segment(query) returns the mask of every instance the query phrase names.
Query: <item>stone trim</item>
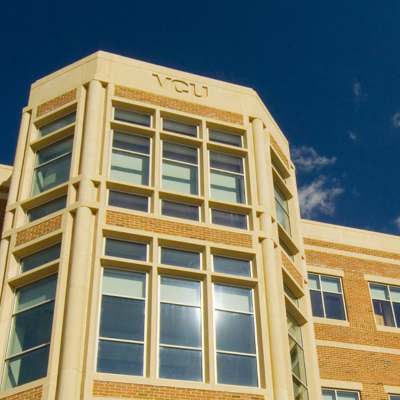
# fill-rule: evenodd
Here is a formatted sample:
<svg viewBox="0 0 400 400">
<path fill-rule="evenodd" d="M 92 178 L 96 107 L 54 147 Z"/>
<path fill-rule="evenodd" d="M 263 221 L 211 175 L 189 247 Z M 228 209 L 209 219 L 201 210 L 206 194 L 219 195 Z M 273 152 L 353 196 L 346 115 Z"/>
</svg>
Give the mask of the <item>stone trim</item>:
<svg viewBox="0 0 400 400">
<path fill-rule="evenodd" d="M 38 117 L 42 116 L 63 106 L 64 105 L 76 100 L 77 90 L 73 89 L 61 95 L 41 104 L 37 107 L 37 111 L 36 116 Z"/>
<path fill-rule="evenodd" d="M 244 125 L 244 120 L 243 115 L 236 113 L 216 108 L 176 99 L 151 93 L 146 91 L 139 90 L 116 85 L 115 90 L 115 96 L 117 96 L 150 104 L 198 115 L 230 123 Z"/>
<path fill-rule="evenodd" d="M 291 166 L 287 157 L 278 144 L 275 139 L 271 134 L 270 136 L 270 140 L 272 149 L 275 151 L 287 167 L 288 168 Z"/>
<path fill-rule="evenodd" d="M 282 264 L 289 273 L 292 278 L 297 282 L 300 287 L 304 287 L 304 280 L 302 275 L 293 264 L 286 254 L 282 250 L 281 252 Z"/>
<path fill-rule="evenodd" d="M 46 235 L 61 228 L 62 215 L 57 216 L 43 222 L 21 231 L 17 233 L 16 246 L 18 246 L 22 244 L 33 240 Z"/>
</svg>

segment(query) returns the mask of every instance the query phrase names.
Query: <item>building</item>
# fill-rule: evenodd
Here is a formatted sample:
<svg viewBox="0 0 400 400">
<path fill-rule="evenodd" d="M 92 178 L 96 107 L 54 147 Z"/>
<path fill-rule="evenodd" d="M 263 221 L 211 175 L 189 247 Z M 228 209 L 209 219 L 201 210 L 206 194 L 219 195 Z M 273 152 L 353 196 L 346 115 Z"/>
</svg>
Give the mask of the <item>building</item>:
<svg viewBox="0 0 400 400">
<path fill-rule="evenodd" d="M 0 167 L 0 209 L 5 208 L 0 254 L 0 319 L 1 399 L 16 400 L 130 399 L 303 400 L 400 400 L 400 237 L 301 220 L 299 212 L 295 168 L 291 161 L 288 142 L 254 90 L 102 52 L 98 52 L 33 83 L 27 107 L 23 109 L 14 167 Z"/>
</svg>

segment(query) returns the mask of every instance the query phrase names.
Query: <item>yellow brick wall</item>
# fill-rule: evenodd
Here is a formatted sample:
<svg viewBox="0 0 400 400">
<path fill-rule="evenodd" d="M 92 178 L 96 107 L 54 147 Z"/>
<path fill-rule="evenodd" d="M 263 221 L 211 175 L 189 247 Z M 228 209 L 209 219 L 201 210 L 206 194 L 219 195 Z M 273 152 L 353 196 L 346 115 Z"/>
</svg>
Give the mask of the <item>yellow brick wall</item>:
<svg viewBox="0 0 400 400">
<path fill-rule="evenodd" d="M 23 391 L 9 396 L 0 397 L 1 400 L 41 400 L 42 398 L 42 386 L 39 386 L 34 388 Z"/>
<path fill-rule="evenodd" d="M 39 117 L 57 109 L 61 107 L 66 104 L 70 103 L 76 99 L 76 89 L 67 92 L 59 96 L 39 105 L 37 109 L 37 117 Z"/>
<path fill-rule="evenodd" d="M 36 239 L 52 232 L 56 230 L 61 228 L 61 223 L 62 217 L 63 216 L 59 215 L 43 222 L 21 231 L 17 235 L 16 244 L 17 246 L 32 240 Z"/>
</svg>

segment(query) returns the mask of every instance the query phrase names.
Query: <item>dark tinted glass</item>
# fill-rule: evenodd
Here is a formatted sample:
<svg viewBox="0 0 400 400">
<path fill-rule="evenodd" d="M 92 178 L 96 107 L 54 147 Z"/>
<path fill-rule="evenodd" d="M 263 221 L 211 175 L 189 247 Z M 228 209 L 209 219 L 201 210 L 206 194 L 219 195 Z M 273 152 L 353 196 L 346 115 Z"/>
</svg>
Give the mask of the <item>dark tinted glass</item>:
<svg viewBox="0 0 400 400">
<path fill-rule="evenodd" d="M 122 109 L 115 109 L 114 115 L 114 119 L 117 120 L 130 123 L 133 123 L 144 126 L 150 126 L 151 124 L 151 115 L 145 113 L 134 111 Z"/>
<path fill-rule="evenodd" d="M 195 350 L 160 347 L 160 364 L 159 375 L 161 378 L 178 379 L 182 380 L 201 381 L 202 379 L 202 356 L 201 351 Z"/>
<path fill-rule="evenodd" d="M 37 152 L 37 161 L 36 165 L 42 164 L 66 154 L 70 153 L 72 150 L 73 138 L 67 138 L 57 142 L 53 144 L 48 146 Z"/>
<path fill-rule="evenodd" d="M 66 196 L 59 198 L 32 209 L 27 212 L 29 222 L 30 221 L 31 222 L 55 212 L 65 208 L 66 204 Z"/>
<path fill-rule="evenodd" d="M 192 252 L 180 250 L 169 248 L 161 248 L 161 263 L 171 265 L 190 268 L 196 268 L 196 269 L 200 268 L 200 253 L 196 252 Z"/>
<path fill-rule="evenodd" d="M 312 290 L 310 290 L 310 294 L 312 307 L 312 312 L 313 316 L 320 317 L 324 317 L 324 313 L 323 309 L 321 292 Z"/>
<path fill-rule="evenodd" d="M 397 327 L 400 327 L 400 303 L 397 303 L 393 302 L 393 307 L 396 321 L 397 325 Z"/>
<path fill-rule="evenodd" d="M 373 303 L 375 316 L 378 323 L 378 324 L 388 326 L 395 327 L 395 323 L 391 306 L 390 301 L 376 300 L 374 298 Z"/>
<path fill-rule="evenodd" d="M 217 353 L 217 361 L 218 383 L 248 386 L 258 386 L 257 367 L 257 361 L 255 357 Z"/>
<path fill-rule="evenodd" d="M 22 259 L 21 260 L 21 272 L 25 272 L 45 264 L 51 261 L 58 259 L 60 256 L 61 247 L 60 243 L 35 253 Z"/>
<path fill-rule="evenodd" d="M 186 124 L 184 123 L 172 120 L 163 119 L 163 130 L 190 136 L 197 136 L 197 126 L 195 125 Z"/>
<path fill-rule="evenodd" d="M 221 273 L 232 274 L 243 276 L 251 276 L 250 269 L 250 261 L 246 260 L 235 259 L 226 257 L 218 256 L 213 256 L 214 266 L 214 270 Z"/>
<path fill-rule="evenodd" d="M 113 141 L 113 147 L 120 149 L 128 150 L 133 152 L 137 152 L 145 154 L 149 154 L 150 150 L 150 139 L 146 137 L 142 136 L 135 135 L 116 132 L 115 131 Z"/>
<path fill-rule="evenodd" d="M 334 319 L 345 320 L 345 314 L 343 301 L 342 296 L 341 294 L 332 293 L 328 292 L 324 292 L 323 294 L 324 298 L 326 317 Z"/>
<path fill-rule="evenodd" d="M 212 212 L 212 223 L 227 226 L 239 228 L 243 229 L 247 229 L 247 215 L 226 212 L 219 210 L 213 209 Z"/>
<path fill-rule="evenodd" d="M 187 219 L 194 220 L 199 220 L 199 206 L 191 206 L 186 204 L 178 203 L 171 202 L 163 200 L 162 203 L 162 214 L 165 215 L 174 217 Z"/>
<path fill-rule="evenodd" d="M 110 191 L 109 196 L 109 205 L 119 207 L 147 212 L 148 210 L 148 197 L 140 196 L 121 192 L 115 191 Z"/>
<path fill-rule="evenodd" d="M 237 157 L 221 153 L 210 152 L 210 162 L 211 168 L 214 168 L 241 174 L 243 173 L 243 160 L 241 157 Z"/>
<path fill-rule="evenodd" d="M 39 128 L 39 132 L 41 136 L 45 136 L 49 134 L 67 126 L 75 122 L 76 117 L 76 113 L 74 112 L 58 119 Z"/>
<path fill-rule="evenodd" d="M 145 244 L 119 240 L 107 238 L 106 243 L 105 254 L 109 256 L 125 258 L 138 260 L 145 261 L 147 254 L 147 247 Z"/>
<path fill-rule="evenodd" d="M 213 130 L 209 130 L 209 137 L 211 141 L 217 142 L 234 146 L 241 147 L 242 145 L 242 140 L 241 136 L 237 134 L 233 134 L 225 132 Z"/>
<path fill-rule="evenodd" d="M 195 148 L 178 144 L 166 142 L 163 142 L 163 157 L 174 160 L 193 164 L 197 164 L 197 149 Z"/>
</svg>

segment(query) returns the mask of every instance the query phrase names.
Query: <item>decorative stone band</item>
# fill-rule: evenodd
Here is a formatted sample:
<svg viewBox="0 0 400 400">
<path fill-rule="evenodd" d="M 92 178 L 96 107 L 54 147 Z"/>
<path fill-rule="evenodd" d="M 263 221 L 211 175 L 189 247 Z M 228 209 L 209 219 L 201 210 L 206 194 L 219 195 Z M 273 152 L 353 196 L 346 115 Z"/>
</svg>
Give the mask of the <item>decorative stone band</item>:
<svg viewBox="0 0 400 400">
<path fill-rule="evenodd" d="M 288 168 L 290 166 L 288 158 L 286 156 L 279 146 L 275 139 L 271 134 L 270 136 L 271 146 Z"/>
<path fill-rule="evenodd" d="M 215 119 L 226 122 L 243 125 L 243 115 L 236 113 L 227 111 L 220 109 L 185 101 L 163 96 L 140 90 L 129 88 L 122 86 L 115 86 L 115 95 L 121 97 L 139 101 L 158 106 L 160 106 L 180 111 L 194 114 Z"/>
<path fill-rule="evenodd" d="M 93 386 L 93 395 L 96 397 L 110 397 L 140 400 L 186 400 L 190 399 L 203 400 L 265 400 L 263 395 L 247 393 L 239 393 L 220 391 L 200 389 L 185 388 L 149 385 L 138 384 L 106 381 L 101 381 L 95 380 Z"/>
<path fill-rule="evenodd" d="M 76 93 L 77 93 L 76 89 L 73 89 L 61 95 L 41 104 L 37 107 L 37 117 L 39 117 L 57 109 L 63 106 L 64 105 L 76 100 Z"/>
<path fill-rule="evenodd" d="M 107 211 L 106 218 L 106 224 L 128 228 L 160 233 L 212 242 L 221 243 L 228 245 L 252 248 L 252 239 L 251 235 L 233 232 L 183 223 L 167 221 L 162 219 L 141 216 L 112 211 Z"/>
<path fill-rule="evenodd" d="M 304 238 L 304 244 L 309 245 L 327 248 L 330 249 L 341 250 L 346 251 L 373 256 L 383 257 L 384 258 L 389 258 L 397 260 L 400 260 L 400 253 L 395 253 L 383 251 L 375 249 L 366 248 L 342 244 L 308 238 Z"/>
<path fill-rule="evenodd" d="M 41 400 L 42 398 L 42 386 L 40 386 L 30 389 L 11 395 L 7 396 L 7 395 L 3 397 L 1 395 L 0 398 L 2 400 Z"/>
<path fill-rule="evenodd" d="M 17 246 L 27 242 L 46 235 L 61 228 L 61 223 L 62 217 L 63 216 L 59 215 L 43 222 L 21 231 L 17 235 L 16 244 Z"/>
<path fill-rule="evenodd" d="M 304 286 L 304 281 L 302 275 L 293 264 L 286 254 L 282 251 L 281 252 L 281 256 L 283 265 L 285 268 L 289 273 L 294 280 L 302 287 Z"/>
</svg>

